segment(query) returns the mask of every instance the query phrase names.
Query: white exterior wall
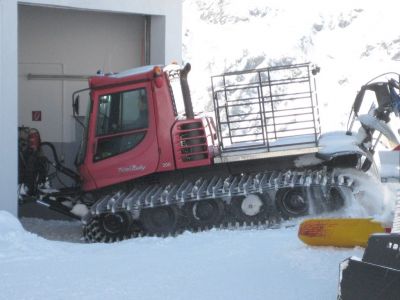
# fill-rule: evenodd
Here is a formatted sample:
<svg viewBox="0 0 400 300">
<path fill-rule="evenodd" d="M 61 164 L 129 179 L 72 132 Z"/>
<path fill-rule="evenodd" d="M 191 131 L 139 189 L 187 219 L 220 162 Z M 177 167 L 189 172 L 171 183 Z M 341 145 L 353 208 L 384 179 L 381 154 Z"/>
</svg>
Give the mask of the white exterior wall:
<svg viewBox="0 0 400 300">
<path fill-rule="evenodd" d="M 150 15 L 152 23 L 150 41 L 151 45 L 150 58 L 150 64 L 164 64 L 173 61 L 181 62 L 181 21 L 182 5 L 181 0 L 137 0 L 133 1 L 119 0 L 88 0 L 84 1 L 78 0 L 28 0 L 24 1 L 12 0 L 0 0 L 0 124 L 0 135 L 2 142 L 0 149 L 0 189 L 1 193 L 0 204 L 0 210 L 6 210 L 17 216 L 17 171 L 18 167 L 17 156 L 18 94 L 18 12 L 18 4 L 44 6 L 104 12 Z M 50 65 L 50 70 L 58 71 L 59 65 Z"/>
<path fill-rule="evenodd" d="M 18 107 L 17 94 L 17 5 L 16 0 L 0 0 L 0 109 L 0 136 L 1 140 L 0 155 L 0 210 L 6 210 L 16 215 L 17 213 L 17 117 L 17 111 Z"/>
</svg>

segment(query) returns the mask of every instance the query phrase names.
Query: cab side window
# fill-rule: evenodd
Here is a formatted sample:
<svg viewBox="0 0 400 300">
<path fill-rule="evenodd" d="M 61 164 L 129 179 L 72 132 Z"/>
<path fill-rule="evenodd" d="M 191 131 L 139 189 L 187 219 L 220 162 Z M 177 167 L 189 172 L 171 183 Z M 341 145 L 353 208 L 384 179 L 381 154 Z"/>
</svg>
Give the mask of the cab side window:
<svg viewBox="0 0 400 300">
<path fill-rule="evenodd" d="M 96 135 L 98 139 L 94 161 L 102 160 L 130 150 L 140 143 L 145 137 L 148 126 L 148 101 L 145 87 L 133 90 L 99 96 L 99 103 L 96 130 Z"/>
<path fill-rule="evenodd" d="M 145 88 L 135 90 L 111 94 L 100 96 L 99 101 L 99 105 L 96 135 L 99 136 L 112 134 L 127 131 L 139 129 L 143 129 L 148 127 L 148 111 L 147 94 Z"/>
</svg>

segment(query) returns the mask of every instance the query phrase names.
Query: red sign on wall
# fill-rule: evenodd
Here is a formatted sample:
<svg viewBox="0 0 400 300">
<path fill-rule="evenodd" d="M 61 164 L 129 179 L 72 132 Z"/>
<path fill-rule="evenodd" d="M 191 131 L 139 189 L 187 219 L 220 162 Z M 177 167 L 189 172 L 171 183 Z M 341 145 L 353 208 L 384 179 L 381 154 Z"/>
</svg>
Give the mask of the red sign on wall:
<svg viewBox="0 0 400 300">
<path fill-rule="evenodd" d="M 40 111 L 32 111 L 32 121 L 41 121 L 42 119 L 42 112 Z"/>
</svg>

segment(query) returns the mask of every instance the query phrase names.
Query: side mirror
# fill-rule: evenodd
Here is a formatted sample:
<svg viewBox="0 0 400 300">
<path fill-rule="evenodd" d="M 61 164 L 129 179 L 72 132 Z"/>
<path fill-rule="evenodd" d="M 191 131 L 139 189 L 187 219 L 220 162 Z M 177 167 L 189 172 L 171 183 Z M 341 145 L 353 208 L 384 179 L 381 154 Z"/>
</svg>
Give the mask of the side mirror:
<svg viewBox="0 0 400 300">
<path fill-rule="evenodd" d="M 73 112 L 74 116 L 79 116 L 79 108 L 80 96 L 78 95 L 74 98 L 73 105 Z"/>
</svg>

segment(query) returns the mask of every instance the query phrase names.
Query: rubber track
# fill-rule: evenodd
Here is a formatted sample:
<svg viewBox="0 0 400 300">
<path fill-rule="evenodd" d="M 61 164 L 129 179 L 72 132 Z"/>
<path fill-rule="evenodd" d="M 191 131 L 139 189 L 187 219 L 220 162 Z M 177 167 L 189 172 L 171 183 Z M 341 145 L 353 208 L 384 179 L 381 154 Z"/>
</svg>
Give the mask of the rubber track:
<svg viewBox="0 0 400 300">
<path fill-rule="evenodd" d="M 144 231 L 130 233 L 115 237 L 104 236 L 99 228 L 98 216 L 105 213 L 111 213 L 126 212 L 132 215 L 134 219 L 138 219 L 142 209 L 171 205 L 176 205 L 180 207 L 189 202 L 211 199 L 229 199 L 235 196 L 254 194 L 270 194 L 284 188 L 319 188 L 324 194 L 332 187 L 343 187 L 352 190 L 354 180 L 348 176 L 335 174 L 335 170 L 329 172 L 326 168 L 319 170 L 291 171 L 279 172 L 273 171 L 251 175 L 230 176 L 226 178 L 216 177 L 209 179 L 200 178 L 194 182 L 185 181 L 180 184 L 170 184 L 166 186 L 151 185 L 143 190 L 133 189 L 129 192 L 121 190 L 112 194 L 105 195 L 92 205 L 89 212 L 83 219 L 84 227 L 84 236 L 87 242 L 111 242 L 138 236 L 150 235 Z M 275 214 L 269 214 L 269 217 L 256 224 L 250 224 L 251 227 L 269 227 L 280 220 Z M 250 225 L 236 220 L 226 220 L 211 227 L 228 228 L 246 226 Z M 188 229 L 193 231 L 204 230 L 210 228 L 188 228 L 178 228 L 178 231 L 168 233 L 167 235 L 174 235 Z M 275 208 L 275 199 L 271 198 L 271 203 L 267 203 L 267 207 Z"/>
</svg>

